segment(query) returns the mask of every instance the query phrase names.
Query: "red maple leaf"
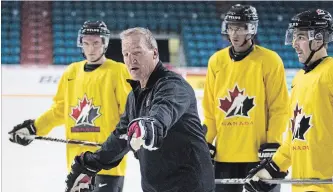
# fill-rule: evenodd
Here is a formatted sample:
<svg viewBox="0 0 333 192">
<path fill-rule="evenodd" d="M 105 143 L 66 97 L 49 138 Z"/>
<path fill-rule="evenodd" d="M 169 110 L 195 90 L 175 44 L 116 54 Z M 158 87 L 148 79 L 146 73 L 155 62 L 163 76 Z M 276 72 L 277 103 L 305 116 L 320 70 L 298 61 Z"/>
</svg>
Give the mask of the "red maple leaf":
<svg viewBox="0 0 333 192">
<path fill-rule="evenodd" d="M 77 119 L 80 115 L 82 110 L 85 105 L 90 104 L 90 103 L 87 98 L 86 95 L 85 95 L 82 100 L 83 101 L 78 100 L 80 101 L 78 106 L 72 109 L 71 117 L 72 116 L 76 121 Z"/>
<path fill-rule="evenodd" d="M 244 93 L 244 91 L 240 91 L 237 85 L 236 85 L 233 91 L 229 91 L 229 94 L 231 99 L 230 101 L 228 97 L 225 97 L 225 99 L 219 99 L 220 103 L 220 110 L 221 108 L 224 112 L 228 113 L 227 112 L 231 106 L 234 100 L 238 95 L 239 94 L 243 95 Z"/>
<path fill-rule="evenodd" d="M 291 129 L 293 133 L 295 128 L 295 123 L 297 115 L 302 113 L 302 108 L 298 108 L 298 104 L 297 102 L 296 107 L 294 111 L 294 116 L 292 120 L 291 118 L 292 127 Z"/>
</svg>

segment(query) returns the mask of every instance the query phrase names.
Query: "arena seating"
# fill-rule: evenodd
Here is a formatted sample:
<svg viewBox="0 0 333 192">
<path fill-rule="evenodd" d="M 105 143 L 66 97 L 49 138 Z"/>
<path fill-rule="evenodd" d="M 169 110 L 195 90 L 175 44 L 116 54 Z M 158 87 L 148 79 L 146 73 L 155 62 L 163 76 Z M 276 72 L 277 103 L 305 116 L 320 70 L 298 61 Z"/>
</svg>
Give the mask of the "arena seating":
<svg viewBox="0 0 333 192">
<path fill-rule="evenodd" d="M 259 21 L 258 37 L 259 43 L 263 46 L 271 49 L 275 51 L 280 55 L 284 62 L 285 68 L 298 68 L 302 66 L 298 62 L 297 56 L 294 50 L 291 46 L 285 46 L 284 43 L 285 32 L 288 25 L 289 19 L 297 13 L 313 8 L 322 8 L 332 13 L 333 11 L 333 3 L 328 1 L 305 2 L 297 1 L 293 2 L 289 1 L 273 1 L 269 2 L 241 2 L 239 3 L 250 4 L 256 7 L 259 15 L 260 23 Z M 330 45 L 329 54 L 333 55 L 333 47 Z"/>
<path fill-rule="evenodd" d="M 2 1 L 1 4 L 1 63 L 10 64 L 19 64 L 20 62 L 20 45 L 21 47 L 20 38 L 21 29 L 20 20 L 21 22 L 20 13 L 20 3 L 19 1 L 11 2 L 6 1 Z"/>
<path fill-rule="evenodd" d="M 126 2 L 116 1 L 112 2 L 100 1 L 52 1 L 53 49 L 53 63 L 65 65 L 78 60 L 82 59 L 81 50 L 76 47 L 77 35 L 78 30 L 85 20 L 104 20 L 113 33 L 115 34 L 127 28 L 136 26 L 147 27 L 155 33 L 172 34 L 178 34 L 184 47 L 184 53 L 188 66 L 199 67 L 206 67 L 209 57 L 216 51 L 229 45 L 228 41 L 222 38 L 220 27 L 221 27 L 221 19 L 226 10 L 232 6 L 230 2 L 217 3 L 212 1 L 198 2 L 187 2 L 189 1 L 178 2 L 172 1 L 152 2 L 144 1 Z M 284 46 L 284 38 L 289 19 L 296 13 L 314 7 L 324 8 L 333 13 L 333 3 L 328 1 L 308 2 L 301 2 L 275 1 L 271 2 L 259 1 L 251 2 L 245 1 L 240 3 L 253 5 L 257 8 L 260 20 L 258 34 L 256 38 L 257 44 L 264 46 L 277 52 L 283 60 L 286 68 L 297 68 L 301 67 L 298 61 L 295 53 L 291 46 Z M 19 63 L 20 43 L 20 2 L 8 2 L 4 1 L 2 4 L 2 36 L 1 34 L 2 42 L 1 46 L 2 50 L 2 64 Z M 329 54 L 333 55 L 333 46 L 329 46 Z"/>
</svg>

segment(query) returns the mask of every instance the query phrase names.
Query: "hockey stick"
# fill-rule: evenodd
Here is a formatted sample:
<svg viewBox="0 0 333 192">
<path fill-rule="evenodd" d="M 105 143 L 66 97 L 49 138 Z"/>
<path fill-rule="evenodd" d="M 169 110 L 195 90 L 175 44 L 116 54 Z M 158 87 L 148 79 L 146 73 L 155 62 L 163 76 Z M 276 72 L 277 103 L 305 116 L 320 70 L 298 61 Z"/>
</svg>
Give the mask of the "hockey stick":
<svg viewBox="0 0 333 192">
<path fill-rule="evenodd" d="M 333 177 L 330 179 L 262 179 L 261 181 L 271 184 L 333 184 Z M 244 184 L 252 179 L 247 179 L 237 178 L 231 179 L 231 178 L 229 179 L 215 179 L 215 184 Z"/>
<path fill-rule="evenodd" d="M 19 134 L 22 136 L 28 139 L 35 140 L 42 140 L 56 142 L 71 144 L 75 144 L 89 146 L 101 146 L 101 144 L 87 141 L 75 140 L 68 139 L 68 140 L 56 138 L 40 136 L 32 135 L 25 135 Z"/>
</svg>

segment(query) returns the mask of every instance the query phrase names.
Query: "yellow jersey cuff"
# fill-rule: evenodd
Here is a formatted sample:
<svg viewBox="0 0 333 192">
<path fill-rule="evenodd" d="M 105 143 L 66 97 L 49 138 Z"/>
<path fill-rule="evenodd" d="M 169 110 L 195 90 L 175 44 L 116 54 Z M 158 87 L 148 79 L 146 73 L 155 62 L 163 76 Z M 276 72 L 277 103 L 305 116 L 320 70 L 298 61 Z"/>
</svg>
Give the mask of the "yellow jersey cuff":
<svg viewBox="0 0 333 192">
<path fill-rule="evenodd" d="M 280 171 L 285 172 L 286 172 L 291 165 L 291 163 L 290 159 L 289 159 L 285 157 L 281 154 L 277 152 L 276 152 L 272 159 L 275 163 L 280 169 Z"/>
</svg>

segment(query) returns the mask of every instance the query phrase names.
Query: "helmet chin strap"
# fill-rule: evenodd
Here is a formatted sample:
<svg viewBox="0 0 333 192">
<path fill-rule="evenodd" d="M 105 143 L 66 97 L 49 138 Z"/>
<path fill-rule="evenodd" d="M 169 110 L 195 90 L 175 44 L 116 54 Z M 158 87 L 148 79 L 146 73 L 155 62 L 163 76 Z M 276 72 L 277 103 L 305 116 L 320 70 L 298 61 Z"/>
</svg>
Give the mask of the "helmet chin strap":
<svg viewBox="0 0 333 192">
<path fill-rule="evenodd" d="M 247 37 L 246 35 L 246 37 L 242 44 L 241 45 L 242 48 L 250 39 L 253 44 L 252 39 L 252 38 L 251 36 L 248 40 Z"/>
<path fill-rule="evenodd" d="M 105 52 L 105 51 L 101 54 L 102 55 L 95 60 L 91 62 L 97 62 L 99 60 L 104 56 Z"/>
<path fill-rule="evenodd" d="M 303 64 L 307 65 L 310 61 L 316 52 L 319 51 L 323 46 L 324 48 L 324 42 L 317 50 L 313 50 L 311 44 L 312 46 L 312 42 L 314 40 L 309 41 L 309 47 L 311 51 L 311 52 L 307 59 Z"/>
<path fill-rule="evenodd" d="M 245 38 L 245 39 L 241 45 L 239 46 L 242 47 L 250 40 L 252 43 L 253 45 L 253 40 L 252 39 L 253 37 L 248 38 L 250 39 Z M 228 36 L 228 40 L 231 44 L 231 41 L 229 35 Z"/>
</svg>

